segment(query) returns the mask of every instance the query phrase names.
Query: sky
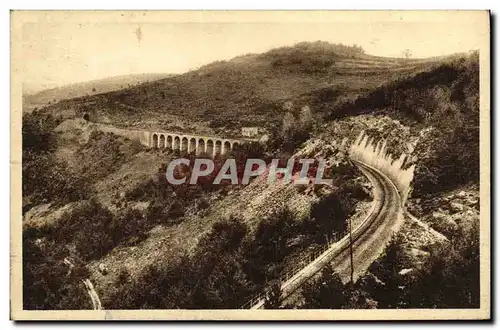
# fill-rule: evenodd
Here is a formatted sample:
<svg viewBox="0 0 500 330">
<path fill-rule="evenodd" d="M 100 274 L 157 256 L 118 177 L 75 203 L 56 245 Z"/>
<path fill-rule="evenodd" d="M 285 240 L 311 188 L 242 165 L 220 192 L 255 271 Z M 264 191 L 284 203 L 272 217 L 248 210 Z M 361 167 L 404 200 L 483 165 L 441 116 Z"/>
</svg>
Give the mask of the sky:
<svg viewBox="0 0 500 330">
<path fill-rule="evenodd" d="M 260 19 L 232 21 L 195 20 L 188 22 L 152 19 L 124 20 L 44 19 L 30 20 L 21 26 L 22 61 L 20 65 L 24 85 L 31 89 L 39 89 L 119 75 L 142 73 L 182 73 L 217 60 L 227 60 L 239 55 L 251 53 L 261 53 L 276 47 L 291 45 L 304 41 L 327 41 L 332 43 L 357 44 L 364 48 L 367 53 L 379 56 L 401 57 L 405 49 L 409 49 L 413 57 L 429 57 L 467 51 L 480 48 L 478 35 L 472 19 L 449 19 L 445 17 L 424 23 L 416 19 L 404 20 L 362 20 L 298 19 L 277 21 Z"/>
</svg>

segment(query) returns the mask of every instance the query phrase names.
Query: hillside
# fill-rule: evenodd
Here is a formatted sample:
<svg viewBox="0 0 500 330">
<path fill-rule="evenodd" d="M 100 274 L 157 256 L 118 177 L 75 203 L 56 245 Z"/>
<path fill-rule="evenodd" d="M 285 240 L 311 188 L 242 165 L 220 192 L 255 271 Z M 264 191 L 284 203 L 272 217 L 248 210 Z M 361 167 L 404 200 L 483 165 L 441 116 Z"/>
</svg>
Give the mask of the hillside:
<svg viewBox="0 0 500 330">
<path fill-rule="evenodd" d="M 125 75 L 105 78 L 72 84 L 43 90 L 43 91 L 32 93 L 27 93 L 23 92 L 23 107 L 24 111 L 32 111 L 35 107 L 39 108 L 52 103 L 56 103 L 62 100 L 97 94 L 98 93 L 104 93 L 117 90 L 147 82 L 165 78 L 171 76 L 170 74 L 152 73 L 143 73 L 145 74 Z"/>
<path fill-rule="evenodd" d="M 239 127 L 258 125 L 270 127 L 278 123 L 286 110 L 282 108 L 284 103 L 313 93 L 319 93 L 325 103 L 344 97 L 354 97 L 394 79 L 427 69 L 437 62 L 437 59 L 423 60 L 384 58 L 367 55 L 360 48 L 317 42 L 315 43 L 301 43 L 294 46 L 275 49 L 263 54 L 254 54 L 237 57 L 229 61 L 216 62 L 187 73 L 112 92 L 61 102 L 46 109 L 55 113 L 73 113 L 92 112 L 95 121 L 103 121 L 126 126 L 171 128 L 207 130 L 239 129 Z"/>
<path fill-rule="evenodd" d="M 346 230 L 348 220 L 362 219 L 372 202 L 372 187 L 349 159 L 348 146 L 362 131 L 378 141 L 384 140 L 395 158 L 403 152 L 411 155 L 404 166 L 416 165 L 409 205 L 417 219 L 407 218 L 401 232 L 355 286 L 330 281 L 312 279 L 312 288 L 298 292 L 298 307 L 313 308 L 396 308 L 477 307 L 478 234 L 479 112 L 479 66 L 477 53 L 422 60 L 383 58 L 367 55 L 359 48 L 318 42 L 300 44 L 211 64 L 191 72 L 115 91 L 61 101 L 23 116 L 23 215 L 24 237 L 31 254 L 43 256 L 27 262 L 24 295 L 30 306 L 49 308 L 85 308 L 78 294 L 67 296 L 65 287 L 73 282 L 59 282 L 49 270 L 60 265 L 61 256 L 70 255 L 78 259 L 94 284 L 106 308 L 236 308 L 305 259 Z M 248 158 L 326 158 L 333 183 L 331 187 L 319 186 L 269 185 L 258 179 L 247 185 L 172 185 L 165 181 L 165 169 L 171 158 L 195 156 L 150 148 L 100 130 L 93 122 L 106 122 L 117 126 L 154 127 L 227 133 L 244 125 L 268 126 L 271 135 L 267 143 L 248 145 L 216 160 L 218 164 L 227 156 L 242 161 Z M 316 293 L 324 292 L 323 282 L 333 285 L 326 297 L 345 297 L 345 302 L 316 301 Z M 435 279 L 444 284 L 437 290 L 431 285 Z M 82 120 L 83 113 L 90 113 L 91 121 Z M 109 267 L 105 274 L 100 268 L 101 263 Z"/>
</svg>

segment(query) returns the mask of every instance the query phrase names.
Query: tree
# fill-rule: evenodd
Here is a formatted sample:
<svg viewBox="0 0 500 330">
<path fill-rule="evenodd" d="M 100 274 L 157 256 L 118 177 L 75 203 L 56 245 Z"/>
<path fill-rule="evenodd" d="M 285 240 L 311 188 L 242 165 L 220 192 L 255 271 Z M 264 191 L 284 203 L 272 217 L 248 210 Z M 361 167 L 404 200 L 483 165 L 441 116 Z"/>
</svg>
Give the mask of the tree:
<svg viewBox="0 0 500 330">
<path fill-rule="evenodd" d="M 113 226 L 113 214 L 104 206 L 95 200 L 91 199 L 80 203 L 70 212 L 66 212 L 61 216 L 60 225 L 52 229 L 51 235 L 58 243 L 73 243 L 80 256 L 86 260 L 96 259 L 100 258 L 110 251 L 115 245 L 113 238 L 115 228 Z"/>
<path fill-rule="evenodd" d="M 279 141 L 280 141 L 285 152 L 292 152 L 310 137 L 310 128 L 306 128 L 299 120 L 298 124 L 295 117 L 292 113 L 288 112 L 284 115 L 282 127 L 281 134 Z"/>
<path fill-rule="evenodd" d="M 121 242 L 126 242 L 129 244 L 134 244 L 143 239 L 147 237 L 146 231 L 150 228 L 147 222 L 146 218 L 142 212 L 136 209 L 130 208 L 125 210 L 114 216 L 111 226 L 110 231 L 114 244 L 117 244 Z"/>
<path fill-rule="evenodd" d="M 279 281 L 275 281 L 271 283 L 270 288 L 267 295 L 266 294 L 264 305 L 264 309 L 278 309 L 281 307 L 282 301 L 282 293 L 281 284 Z"/>
<path fill-rule="evenodd" d="M 41 245 L 23 233 L 23 308 L 29 310 L 48 310 L 71 309 L 89 309 L 91 308 L 89 299 L 80 277 L 73 274 L 68 274 L 68 268 L 64 265 L 63 260 L 68 254 L 67 250 L 52 241 L 46 241 Z"/>
<path fill-rule="evenodd" d="M 345 292 L 344 286 L 338 274 L 333 269 L 329 263 L 322 271 L 320 277 L 305 284 L 302 290 L 302 294 L 305 301 L 303 308 L 318 309 L 342 309 L 348 302 Z"/>
<path fill-rule="evenodd" d="M 402 53 L 403 57 L 407 59 L 412 57 L 412 53 L 411 53 L 410 49 L 404 49 Z"/>
<path fill-rule="evenodd" d="M 31 113 L 23 116 L 22 121 L 22 134 L 23 156 L 26 151 L 39 153 L 53 151 L 55 146 L 55 139 L 53 131 L 58 124 L 56 119 L 50 115 L 40 115 Z"/>
<path fill-rule="evenodd" d="M 479 224 L 477 220 L 472 223 L 461 224 L 449 241 L 444 241 L 430 247 L 430 257 L 416 269 L 416 274 L 411 284 L 406 290 L 405 301 L 407 306 L 415 308 L 478 308 L 480 304 L 480 272 L 479 249 Z"/>
<path fill-rule="evenodd" d="M 33 206 L 50 202 L 56 204 L 55 205 L 86 198 L 90 192 L 90 188 L 83 178 L 73 171 L 70 171 L 66 162 L 58 160 L 56 156 L 52 153 L 46 152 L 31 152 L 28 150 L 23 150 L 22 178 L 23 196 L 23 209 L 27 209 Z"/>
<path fill-rule="evenodd" d="M 372 266 L 371 270 L 379 281 L 374 285 L 373 292 L 373 297 L 378 303 L 379 308 L 395 308 L 402 307 L 403 303 L 402 299 L 403 289 L 408 284 L 403 277 L 399 274 L 407 262 L 407 258 L 404 249 L 404 237 L 400 234 L 395 234 L 387 246 L 381 259 Z"/>
<path fill-rule="evenodd" d="M 248 230 L 247 226 L 239 219 L 233 217 L 217 222 L 212 226 L 212 230 L 201 238 L 197 247 L 189 262 L 190 267 L 186 271 L 181 282 L 185 282 L 184 286 L 185 294 L 188 298 L 186 302 L 189 308 L 238 308 L 250 292 L 247 277 L 243 269 L 244 262 L 238 249 Z"/>
<path fill-rule="evenodd" d="M 255 236 L 256 243 L 260 251 L 259 255 L 263 260 L 274 261 L 280 261 L 286 254 L 286 245 L 287 241 L 293 234 L 294 214 L 286 207 L 276 212 L 260 223 Z"/>
<path fill-rule="evenodd" d="M 217 222 L 212 225 L 212 229 L 209 233 L 202 237 L 196 249 L 201 253 L 207 253 L 203 251 L 211 251 L 215 253 L 219 253 L 223 251 L 233 251 L 238 248 L 242 240 L 246 235 L 248 231 L 248 227 L 239 219 L 232 216 L 230 218 Z"/>
<path fill-rule="evenodd" d="M 325 243 L 325 235 L 330 235 L 334 233 L 343 233 L 347 228 L 346 220 L 350 213 L 350 209 L 346 200 L 345 201 L 346 196 L 342 197 L 335 193 L 333 193 L 312 204 L 310 217 L 311 219 L 308 225 L 310 233 L 316 236 L 316 242 Z"/>
<path fill-rule="evenodd" d="M 288 208 L 284 207 L 261 222 L 258 227 L 252 239 L 246 240 L 243 245 L 242 253 L 245 259 L 245 270 L 252 282 L 258 284 L 264 285 L 268 280 L 278 277 L 282 266 L 280 263 L 289 251 L 289 247 L 287 246 L 287 242 L 294 234 L 296 230 L 295 223 L 295 216 Z"/>
</svg>

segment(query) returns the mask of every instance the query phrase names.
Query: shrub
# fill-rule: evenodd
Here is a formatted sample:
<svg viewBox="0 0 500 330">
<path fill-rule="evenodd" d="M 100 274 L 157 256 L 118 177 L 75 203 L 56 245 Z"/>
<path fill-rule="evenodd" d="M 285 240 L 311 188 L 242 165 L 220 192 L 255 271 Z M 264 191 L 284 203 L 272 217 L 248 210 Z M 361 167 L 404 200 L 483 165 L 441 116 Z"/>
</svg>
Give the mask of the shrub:
<svg viewBox="0 0 500 330">
<path fill-rule="evenodd" d="M 50 241 L 45 242 L 42 248 L 31 239 L 23 235 L 23 309 L 30 310 L 54 310 L 67 309 L 71 310 L 82 309 L 90 309 L 91 307 L 85 288 L 81 282 L 81 276 L 75 276 L 75 273 L 68 274 L 68 268 L 62 261 L 69 253 L 64 249 Z M 79 275 L 85 275 L 85 272 Z"/>
<path fill-rule="evenodd" d="M 303 143 L 309 138 L 313 128 L 314 118 L 310 108 L 306 104 L 300 111 L 298 118 L 294 115 L 292 111 L 286 112 L 283 118 L 280 131 L 279 129 L 271 130 L 271 135 L 269 141 L 266 143 L 271 150 L 282 150 L 286 152 L 292 153 Z"/>
<path fill-rule="evenodd" d="M 405 299 L 407 306 L 418 308 L 480 308 L 480 277 L 479 244 L 479 222 L 460 226 L 450 241 L 443 242 L 431 247 L 430 256 L 425 263 L 418 267 L 416 277 L 406 292 Z"/>
<path fill-rule="evenodd" d="M 136 209 L 127 209 L 114 217 L 111 225 L 110 232 L 112 236 L 114 244 L 117 244 L 121 242 L 125 242 L 129 244 L 134 244 L 146 238 L 147 236 L 147 230 L 151 227 L 148 223 L 146 218 L 142 212 Z"/>
<path fill-rule="evenodd" d="M 57 242 L 66 243 L 73 243 L 80 256 L 86 260 L 97 259 L 105 255 L 114 246 L 113 233 L 113 216 L 110 211 L 95 200 L 83 201 L 72 210 L 62 215 L 57 227 L 51 229 L 51 235 Z"/>
<path fill-rule="evenodd" d="M 117 284 L 120 286 L 125 285 L 130 282 L 131 278 L 130 273 L 127 268 L 122 268 L 119 273 L 117 279 Z"/>
<path fill-rule="evenodd" d="M 52 115 L 41 115 L 34 113 L 31 114 L 24 114 L 22 120 L 22 136 L 23 154 L 27 152 L 41 153 L 51 151 L 55 148 L 55 139 L 53 131 L 59 123 Z"/>
<path fill-rule="evenodd" d="M 329 236 L 335 233 L 343 233 L 347 228 L 347 222 L 346 222 L 352 211 L 352 206 L 347 197 L 338 193 L 333 193 L 322 198 L 311 206 L 310 218 L 311 219 L 305 222 L 305 230 L 315 238 L 316 242 L 321 243 L 326 243 L 326 236 Z"/>
<path fill-rule="evenodd" d="M 364 53 L 363 49 L 357 45 L 350 46 L 339 44 L 331 44 L 327 42 L 318 41 L 316 42 L 307 42 L 299 43 L 292 47 L 283 47 L 272 50 L 260 56 L 271 59 L 271 65 L 276 69 L 291 72 L 302 72 L 311 74 L 318 73 L 325 73 L 330 71 L 338 58 L 347 56 L 348 57 L 357 56 Z"/>
<path fill-rule="evenodd" d="M 281 283 L 278 281 L 273 281 L 269 287 L 268 292 L 269 292 L 265 299 L 264 305 L 264 309 L 279 309 L 282 303 L 282 297 Z"/>
<path fill-rule="evenodd" d="M 383 256 L 372 265 L 369 270 L 373 275 L 364 277 L 357 282 L 356 287 L 370 295 L 376 301 L 379 308 L 478 308 L 480 303 L 479 242 L 479 226 L 477 221 L 470 224 L 461 224 L 449 241 L 442 241 L 428 247 L 430 255 L 422 262 L 412 261 L 405 252 L 403 237 L 399 235 L 395 236 L 388 245 Z M 402 269 L 412 269 L 411 273 L 404 275 L 400 274 Z"/>
<path fill-rule="evenodd" d="M 192 255 L 182 257 L 176 260 L 171 260 L 167 263 L 152 265 L 128 285 L 121 285 L 108 299 L 111 308 L 152 308 L 156 309 L 175 308 L 237 308 L 249 293 L 249 287 L 242 268 L 242 259 L 238 252 L 241 243 L 248 229 L 242 222 L 234 218 L 230 218 L 213 224 L 211 231 L 203 235 L 198 246 Z"/>
<path fill-rule="evenodd" d="M 85 181 L 76 172 L 70 171 L 66 163 L 58 160 L 53 154 L 56 144 L 56 140 L 53 131 L 60 121 L 50 115 L 28 114 L 23 115 L 22 138 L 23 142 L 22 161 L 22 176 L 23 210 L 24 211 L 36 205 L 49 202 L 57 204 L 60 204 L 85 198 L 89 195 L 89 189 Z"/>
<path fill-rule="evenodd" d="M 86 178 L 92 182 L 106 176 L 115 170 L 125 160 L 125 156 L 121 150 L 122 143 L 118 137 L 111 133 L 104 133 L 97 131 L 93 131 L 86 144 L 81 147 L 77 150 L 78 160 L 78 170 L 81 176 Z"/>
<path fill-rule="evenodd" d="M 62 204 L 86 198 L 90 195 L 90 189 L 85 179 L 69 169 L 66 163 L 56 160 L 55 156 L 50 153 L 45 153 L 29 154 L 23 153 L 22 179 L 23 201 L 23 211 L 33 206 L 44 203 L 49 203 Z"/>
<path fill-rule="evenodd" d="M 319 278 L 310 281 L 305 284 L 302 289 L 302 295 L 304 299 L 304 302 L 301 308 L 316 309 L 341 309 L 347 305 L 347 296 L 346 291 L 340 277 L 333 269 L 329 263 L 321 272 L 321 276 Z"/>
</svg>

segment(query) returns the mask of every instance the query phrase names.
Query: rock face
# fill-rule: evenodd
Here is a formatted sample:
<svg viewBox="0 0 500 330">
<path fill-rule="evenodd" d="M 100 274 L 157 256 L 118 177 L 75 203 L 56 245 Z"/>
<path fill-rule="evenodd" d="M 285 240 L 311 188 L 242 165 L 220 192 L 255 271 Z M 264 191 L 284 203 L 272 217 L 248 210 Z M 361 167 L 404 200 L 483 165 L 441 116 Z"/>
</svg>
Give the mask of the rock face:
<svg viewBox="0 0 500 330">
<path fill-rule="evenodd" d="M 435 196 L 412 200 L 409 201 L 409 211 L 418 217 L 432 228 L 446 236 L 448 236 L 456 230 L 457 226 L 461 225 L 465 225 L 479 220 L 479 188 L 475 186 L 465 188 L 450 192 L 440 196 Z"/>
<path fill-rule="evenodd" d="M 399 273 L 399 275 L 405 275 L 411 273 L 413 270 L 413 268 L 410 268 L 406 269 L 402 269 Z"/>
<path fill-rule="evenodd" d="M 51 210 L 51 203 L 47 203 L 47 204 L 38 205 L 34 207 L 33 207 L 24 214 L 23 220 L 27 222 L 40 218 L 48 214 Z"/>
<path fill-rule="evenodd" d="M 407 166 L 403 166 L 411 160 L 410 155 L 403 153 L 398 158 L 393 156 L 389 151 L 387 139 L 377 140 L 372 138 L 363 131 L 362 131 L 352 145 L 351 145 L 349 154 L 351 159 L 363 162 L 380 170 L 389 177 L 396 186 L 401 196 L 403 204 L 405 203 L 410 190 L 410 185 L 413 179 L 413 173 L 416 165 Z"/>
<path fill-rule="evenodd" d="M 108 270 L 107 266 L 103 263 L 99 263 L 99 264 L 98 268 L 101 273 L 101 274 L 106 275 L 108 274 Z"/>
<path fill-rule="evenodd" d="M 456 202 L 450 202 L 450 210 L 453 212 L 460 212 L 464 211 L 465 206 L 463 204 Z"/>
<path fill-rule="evenodd" d="M 49 203 L 50 204 L 43 204 L 32 208 L 24 215 L 23 220 L 23 225 L 26 227 L 41 227 L 45 225 L 51 225 L 57 222 L 65 212 L 70 211 L 74 208 L 77 203 L 70 203 L 58 208 L 53 206 Z"/>
<path fill-rule="evenodd" d="M 469 186 L 453 191 L 448 192 L 440 195 L 426 196 L 419 198 L 409 199 L 407 203 L 407 209 L 410 213 L 405 216 L 405 222 L 402 229 L 398 234 L 402 239 L 403 244 L 408 261 L 406 268 L 400 271 L 405 274 L 399 274 L 411 276 L 413 272 L 408 269 L 414 268 L 426 260 L 429 255 L 428 248 L 433 245 L 444 240 L 452 240 L 454 235 L 459 227 L 463 226 L 467 227 L 479 221 L 479 188 L 476 186 Z"/>
</svg>

